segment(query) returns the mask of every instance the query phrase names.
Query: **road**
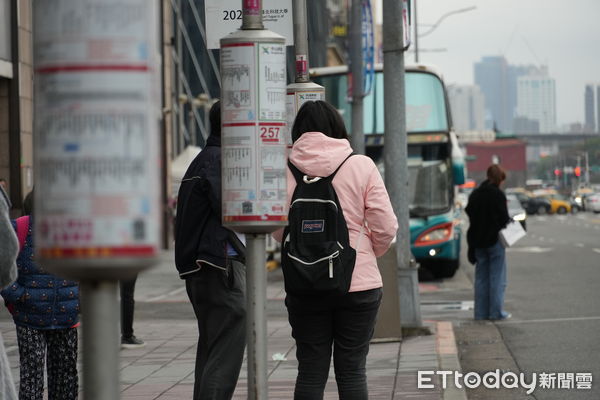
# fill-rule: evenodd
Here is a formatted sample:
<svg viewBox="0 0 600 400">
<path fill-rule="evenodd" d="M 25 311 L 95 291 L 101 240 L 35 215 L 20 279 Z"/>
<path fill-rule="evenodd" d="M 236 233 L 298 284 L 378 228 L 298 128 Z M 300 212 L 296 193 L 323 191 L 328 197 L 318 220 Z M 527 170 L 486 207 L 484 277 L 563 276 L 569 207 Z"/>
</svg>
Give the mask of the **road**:
<svg viewBox="0 0 600 400">
<path fill-rule="evenodd" d="M 493 372 L 496 368 L 504 371 L 523 372 L 529 381 L 533 373 L 538 373 L 538 385 L 543 373 L 556 373 L 555 390 L 539 388 L 528 396 L 524 390 L 493 390 L 482 388 L 467 391 L 470 399 L 534 399 L 543 400 L 566 399 L 600 399 L 600 214 L 581 213 L 574 215 L 528 217 L 528 235 L 513 247 L 507 250 L 508 284 L 506 295 L 506 309 L 513 314 L 511 320 L 495 323 L 481 323 L 472 321 L 472 283 L 474 268 L 463 260 L 461 269 L 454 278 L 428 284 L 429 289 L 422 294 L 424 318 L 450 320 L 454 322 L 463 371 Z M 577 388 L 577 379 L 585 379 L 583 373 L 592 373 L 592 389 L 558 389 L 558 373 L 574 373 L 573 377 L 565 374 L 562 384 L 574 383 Z"/>
</svg>

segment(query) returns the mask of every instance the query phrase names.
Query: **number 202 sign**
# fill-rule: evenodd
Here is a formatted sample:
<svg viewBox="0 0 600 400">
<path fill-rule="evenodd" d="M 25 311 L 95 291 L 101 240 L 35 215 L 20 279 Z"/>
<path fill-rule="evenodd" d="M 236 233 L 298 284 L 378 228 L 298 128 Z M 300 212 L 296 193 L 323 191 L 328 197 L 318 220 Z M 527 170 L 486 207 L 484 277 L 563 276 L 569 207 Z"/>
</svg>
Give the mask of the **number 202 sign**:
<svg viewBox="0 0 600 400">
<path fill-rule="evenodd" d="M 228 34 L 241 28 L 242 20 L 241 0 L 206 0 L 205 5 L 207 44 L 208 49 L 216 49 L 220 48 L 220 39 Z M 286 37 L 286 46 L 293 45 L 293 35 L 292 0 L 263 0 L 263 21 L 265 28 Z"/>
</svg>

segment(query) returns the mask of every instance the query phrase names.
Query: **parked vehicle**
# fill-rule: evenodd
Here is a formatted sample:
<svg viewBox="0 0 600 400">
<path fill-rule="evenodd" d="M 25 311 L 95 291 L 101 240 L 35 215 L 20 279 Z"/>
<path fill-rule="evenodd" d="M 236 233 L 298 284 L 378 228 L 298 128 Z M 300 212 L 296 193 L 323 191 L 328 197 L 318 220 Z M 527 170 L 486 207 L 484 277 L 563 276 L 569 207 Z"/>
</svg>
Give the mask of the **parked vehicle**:
<svg viewBox="0 0 600 400">
<path fill-rule="evenodd" d="M 523 190 L 513 189 L 507 189 L 506 192 L 507 195 L 511 194 L 517 197 L 521 205 L 525 210 L 527 214 L 533 215 L 537 214 L 542 215 L 550 213 L 551 209 L 551 205 L 549 200 L 543 197 L 537 197 L 533 196 L 528 192 Z"/>
<path fill-rule="evenodd" d="M 507 194 L 507 204 L 509 215 L 513 220 L 521 223 L 523 229 L 527 230 L 526 224 L 527 214 L 516 194 Z"/>
<path fill-rule="evenodd" d="M 586 196 L 586 210 L 592 211 L 595 213 L 600 213 L 600 193 L 597 193 Z"/>
<path fill-rule="evenodd" d="M 438 278 L 453 276 L 459 265 L 461 244 L 460 208 L 455 200 L 456 185 L 465 183 L 464 157 L 453 129 L 447 93 L 440 73 L 430 66 L 406 66 L 405 84 L 408 166 L 409 171 L 408 194 L 410 218 L 410 229 L 411 251 L 423 269 L 427 269 Z M 364 130 L 367 154 L 383 169 L 384 129 L 384 90 L 382 65 L 377 65 L 375 71 L 372 91 L 364 99 Z M 348 101 L 348 67 L 342 66 L 317 68 L 310 70 L 314 81 L 325 87 L 327 100 L 341 111 L 350 133 L 352 131 L 351 120 L 351 105 Z"/>
</svg>

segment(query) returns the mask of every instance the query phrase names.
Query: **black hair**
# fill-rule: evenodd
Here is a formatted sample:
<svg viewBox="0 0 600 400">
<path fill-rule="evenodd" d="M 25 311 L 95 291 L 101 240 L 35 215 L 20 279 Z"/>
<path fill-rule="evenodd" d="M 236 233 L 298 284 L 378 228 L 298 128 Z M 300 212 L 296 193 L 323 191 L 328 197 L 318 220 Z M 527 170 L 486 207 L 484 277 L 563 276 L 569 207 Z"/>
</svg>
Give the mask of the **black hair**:
<svg viewBox="0 0 600 400">
<path fill-rule="evenodd" d="M 26 196 L 23 202 L 23 215 L 33 215 L 34 203 L 34 189 L 32 189 Z"/>
<path fill-rule="evenodd" d="M 308 101 L 302 105 L 296 117 L 291 131 L 292 141 L 294 142 L 300 138 L 303 133 L 308 132 L 320 132 L 329 137 L 340 139 L 348 139 L 348 135 L 342 118 L 336 108 L 324 101 L 319 100 L 317 101 Z"/>
<path fill-rule="evenodd" d="M 210 129 L 210 135 L 220 137 L 221 135 L 221 110 L 220 101 L 216 101 L 211 108 L 209 113 Z"/>
</svg>

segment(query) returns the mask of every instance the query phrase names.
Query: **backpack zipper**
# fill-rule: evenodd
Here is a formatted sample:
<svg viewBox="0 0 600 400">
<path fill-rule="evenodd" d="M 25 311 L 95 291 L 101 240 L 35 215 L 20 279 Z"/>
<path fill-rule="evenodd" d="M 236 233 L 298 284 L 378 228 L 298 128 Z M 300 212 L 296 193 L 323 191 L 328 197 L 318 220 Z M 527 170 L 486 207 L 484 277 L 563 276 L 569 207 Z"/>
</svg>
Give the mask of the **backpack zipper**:
<svg viewBox="0 0 600 400">
<path fill-rule="evenodd" d="M 329 260 L 329 278 L 332 279 L 333 277 L 333 257 L 330 257 Z"/>
<path fill-rule="evenodd" d="M 300 198 L 295 200 L 291 203 L 290 208 L 297 202 L 308 202 L 327 203 L 332 204 L 335 208 L 337 212 L 338 209 L 337 204 L 333 200 L 313 199 Z"/>
<path fill-rule="evenodd" d="M 340 252 L 338 251 L 337 251 L 326 257 L 321 258 L 313 262 L 306 262 L 288 253 L 288 257 L 289 257 L 295 260 L 300 263 L 308 266 L 316 264 L 322 261 L 329 260 L 329 277 L 333 279 L 333 258 L 334 258 L 338 257 Z"/>
</svg>

